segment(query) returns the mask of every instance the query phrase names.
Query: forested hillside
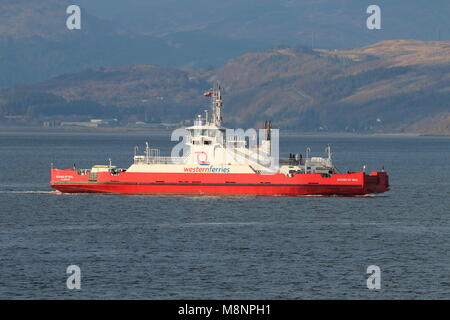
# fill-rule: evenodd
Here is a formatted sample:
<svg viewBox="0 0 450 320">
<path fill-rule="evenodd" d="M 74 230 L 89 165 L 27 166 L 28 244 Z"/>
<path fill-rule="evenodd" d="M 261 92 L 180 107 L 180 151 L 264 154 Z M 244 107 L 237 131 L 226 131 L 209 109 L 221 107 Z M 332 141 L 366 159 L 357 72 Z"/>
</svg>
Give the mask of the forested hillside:
<svg viewBox="0 0 450 320">
<path fill-rule="evenodd" d="M 64 75 L 37 84 L 16 86 L 0 91 L 0 112 L 2 116 L 24 115 L 30 117 L 48 117 L 75 114 L 90 116 L 118 116 L 126 123 L 129 119 L 156 122 L 185 120 L 209 107 L 209 102 L 201 94 L 217 81 L 223 86 L 225 98 L 225 122 L 242 127 L 254 126 L 269 118 L 276 126 L 297 130 L 318 132 L 397 132 L 444 133 L 448 132 L 450 109 L 450 42 L 425 42 L 406 40 L 380 42 L 370 46 L 348 50 L 312 50 L 300 47 L 296 48 L 282 47 L 266 51 L 246 54 L 231 61 L 219 68 L 208 71 L 189 71 L 146 65 L 102 68 Z"/>
</svg>

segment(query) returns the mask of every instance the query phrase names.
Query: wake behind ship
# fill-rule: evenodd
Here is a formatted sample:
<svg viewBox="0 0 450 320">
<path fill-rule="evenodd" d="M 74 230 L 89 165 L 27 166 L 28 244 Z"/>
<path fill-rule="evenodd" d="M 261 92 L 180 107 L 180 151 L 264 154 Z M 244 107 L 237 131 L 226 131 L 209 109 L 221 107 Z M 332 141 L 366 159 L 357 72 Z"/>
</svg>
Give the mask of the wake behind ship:
<svg viewBox="0 0 450 320">
<path fill-rule="evenodd" d="M 147 142 L 144 155 L 135 155 L 133 164 L 127 169 L 118 168 L 110 163 L 106 165 L 95 165 L 89 169 L 51 169 L 51 187 L 64 193 L 106 193 L 129 194 L 168 194 L 181 195 L 185 194 L 242 195 L 362 195 L 389 191 L 389 176 L 384 170 L 370 173 L 358 172 L 338 173 L 332 162 L 331 148 L 327 147 L 328 157 L 303 157 L 292 153 L 288 159 L 278 159 L 274 154 L 272 145 L 272 130 L 270 122 L 265 121 L 262 142 L 257 145 L 249 145 L 249 140 L 238 136 L 228 137 L 226 128 L 221 126 L 222 97 L 219 86 L 204 95 L 212 98 L 212 114 L 210 118 L 207 111 L 204 117 L 198 116 L 193 126 L 185 128 L 187 132 L 185 146 L 188 151 L 181 156 L 164 157 L 160 155 L 159 149 L 150 149 Z"/>
</svg>

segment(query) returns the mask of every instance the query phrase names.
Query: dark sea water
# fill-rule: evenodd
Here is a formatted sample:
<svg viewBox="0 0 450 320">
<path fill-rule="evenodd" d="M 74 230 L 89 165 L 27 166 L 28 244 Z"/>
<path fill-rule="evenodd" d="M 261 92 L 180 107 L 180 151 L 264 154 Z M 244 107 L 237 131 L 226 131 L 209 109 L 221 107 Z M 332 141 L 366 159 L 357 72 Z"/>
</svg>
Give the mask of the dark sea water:
<svg viewBox="0 0 450 320">
<path fill-rule="evenodd" d="M 112 158 L 113 164 L 126 167 L 130 164 L 134 146 L 149 141 L 152 147 L 161 147 L 163 152 L 169 152 L 171 145 L 168 132 L 150 133 L 108 133 L 0 131 L 0 299 L 36 298 L 119 299 L 377 299 L 450 299 L 450 137 L 332 136 L 294 135 L 282 136 L 281 151 L 285 156 L 292 152 L 303 152 L 310 145 L 314 154 L 322 155 L 325 145 L 330 143 L 333 148 L 336 166 L 342 170 L 360 170 L 365 163 L 369 171 L 385 167 L 390 174 L 391 191 L 383 195 L 354 198 L 326 197 L 238 197 L 81 195 L 65 195 L 54 193 L 48 186 L 50 162 L 57 168 L 88 167 L 94 164 L 107 164 L 108 158 Z M 73 263 L 81 268 L 81 290 L 70 291 L 66 286 L 66 268 Z M 366 269 L 370 264 L 381 267 L 381 290 L 369 290 L 366 286 Z"/>
</svg>

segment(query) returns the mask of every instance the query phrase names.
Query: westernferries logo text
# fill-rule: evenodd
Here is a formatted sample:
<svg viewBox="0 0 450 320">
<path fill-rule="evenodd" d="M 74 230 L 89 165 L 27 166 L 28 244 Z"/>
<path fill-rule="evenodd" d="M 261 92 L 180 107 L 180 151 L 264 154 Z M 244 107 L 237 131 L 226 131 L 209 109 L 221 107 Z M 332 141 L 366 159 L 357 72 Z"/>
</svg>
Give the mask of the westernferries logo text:
<svg viewBox="0 0 450 320">
<path fill-rule="evenodd" d="M 184 168 L 184 172 L 187 173 L 230 173 L 230 168 L 225 168 L 207 167 L 193 167 L 189 168 Z"/>
</svg>

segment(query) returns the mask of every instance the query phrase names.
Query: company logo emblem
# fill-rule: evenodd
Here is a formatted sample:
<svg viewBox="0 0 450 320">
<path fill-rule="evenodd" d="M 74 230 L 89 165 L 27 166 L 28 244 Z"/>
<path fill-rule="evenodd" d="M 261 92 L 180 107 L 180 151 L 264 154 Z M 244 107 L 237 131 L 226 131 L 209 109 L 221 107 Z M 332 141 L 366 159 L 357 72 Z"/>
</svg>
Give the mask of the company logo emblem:
<svg viewBox="0 0 450 320">
<path fill-rule="evenodd" d="M 209 166 L 210 164 L 210 162 L 208 160 L 208 155 L 204 152 L 196 152 L 197 156 L 197 161 L 199 165 L 205 166 Z"/>
</svg>

